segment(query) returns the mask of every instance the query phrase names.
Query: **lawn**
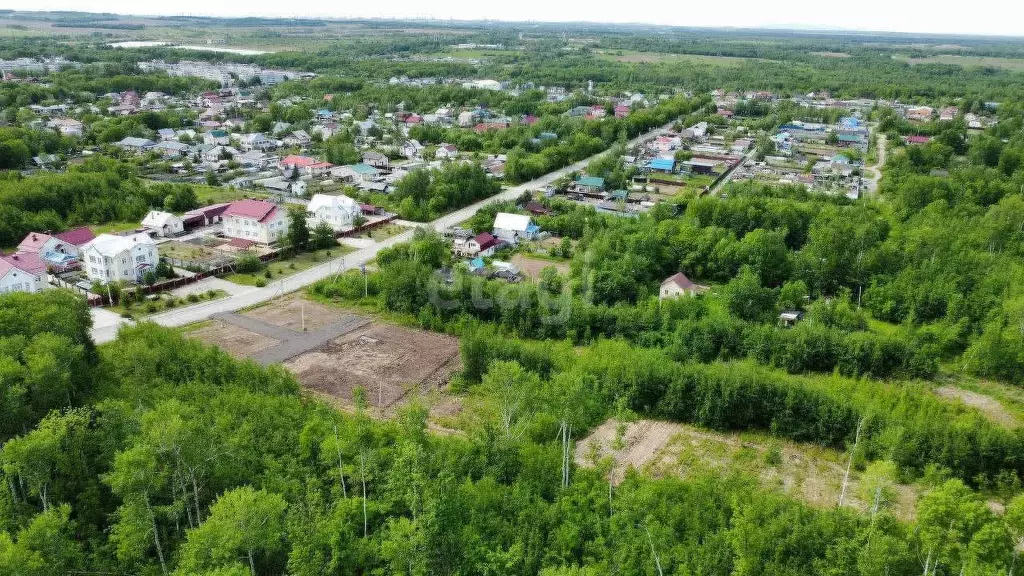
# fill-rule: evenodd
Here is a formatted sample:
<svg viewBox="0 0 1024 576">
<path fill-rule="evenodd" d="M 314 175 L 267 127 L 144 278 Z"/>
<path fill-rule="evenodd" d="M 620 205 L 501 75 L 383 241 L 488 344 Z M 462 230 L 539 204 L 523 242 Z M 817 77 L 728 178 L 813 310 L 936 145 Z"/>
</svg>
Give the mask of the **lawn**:
<svg viewBox="0 0 1024 576">
<path fill-rule="evenodd" d="M 398 235 L 408 230 L 409 228 L 394 223 L 375 228 L 351 237 L 358 238 L 367 238 L 379 241 Z"/>
<path fill-rule="evenodd" d="M 97 235 L 104 233 L 116 233 L 135 230 L 141 228 L 141 222 L 109 222 L 101 224 L 89 226 L 93 233 Z"/>
<path fill-rule="evenodd" d="M 264 198 L 269 195 L 249 190 L 235 189 L 228 187 L 211 186 L 203 184 L 193 184 L 192 186 L 196 193 L 198 201 L 201 205 L 205 205 L 230 202 L 247 197 L 252 198 Z"/>
<path fill-rule="evenodd" d="M 314 266 L 339 257 L 353 250 L 344 246 L 337 246 L 328 250 L 320 250 L 313 252 L 302 253 L 290 258 L 278 260 L 268 263 L 265 269 L 256 273 L 236 273 L 225 275 L 224 279 L 237 284 L 255 287 L 260 279 L 268 284 Z"/>
<path fill-rule="evenodd" d="M 193 294 L 187 297 L 175 297 L 165 292 L 160 294 L 158 298 L 139 303 L 120 304 L 108 307 L 109 310 L 122 316 L 136 319 L 175 308 L 205 301 L 213 300 L 225 297 L 229 294 L 222 290 L 210 290 L 199 294 Z"/>
</svg>

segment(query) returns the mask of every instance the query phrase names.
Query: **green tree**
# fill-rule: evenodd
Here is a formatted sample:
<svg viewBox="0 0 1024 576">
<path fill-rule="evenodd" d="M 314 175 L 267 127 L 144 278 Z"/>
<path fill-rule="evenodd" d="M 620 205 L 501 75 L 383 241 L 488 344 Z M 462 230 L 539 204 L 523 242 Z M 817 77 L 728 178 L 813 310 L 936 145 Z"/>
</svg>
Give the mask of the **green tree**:
<svg viewBox="0 0 1024 576">
<path fill-rule="evenodd" d="M 223 493 L 211 506 L 209 518 L 197 528 L 189 531 L 181 552 L 181 564 L 179 570 L 180 574 L 191 574 L 207 570 L 236 566 L 239 558 L 244 558 L 248 565 L 251 576 L 257 574 L 257 561 L 262 565 L 279 566 L 284 533 L 284 515 L 287 505 L 284 499 L 278 494 L 243 486 Z"/>
<path fill-rule="evenodd" d="M 324 222 L 320 222 L 313 228 L 311 242 L 312 246 L 316 249 L 324 249 L 333 247 L 337 245 L 337 241 L 335 238 L 334 231 L 328 223 Z"/>
<path fill-rule="evenodd" d="M 289 246 L 297 252 L 305 251 L 308 247 L 310 238 L 310 233 L 307 222 L 305 210 L 296 207 L 289 209 L 289 225 L 287 235 Z"/>
</svg>

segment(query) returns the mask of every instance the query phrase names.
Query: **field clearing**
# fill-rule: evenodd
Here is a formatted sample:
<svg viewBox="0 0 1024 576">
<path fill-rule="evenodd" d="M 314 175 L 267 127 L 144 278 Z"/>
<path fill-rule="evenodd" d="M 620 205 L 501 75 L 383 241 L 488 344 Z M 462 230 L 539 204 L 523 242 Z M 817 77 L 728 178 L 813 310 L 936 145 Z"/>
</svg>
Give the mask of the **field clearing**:
<svg viewBox="0 0 1024 576">
<path fill-rule="evenodd" d="M 623 423 L 609 419 L 576 446 L 575 460 L 578 465 L 589 467 L 605 457 L 612 457 L 612 482 L 621 482 L 627 470 L 631 467 L 657 477 L 686 477 L 708 472 L 726 474 L 737 471 L 750 475 L 764 488 L 778 491 L 823 509 L 835 507 L 841 492 L 847 456 L 835 450 L 783 441 L 765 436 L 713 432 L 681 424 L 648 420 Z M 914 486 L 894 485 L 888 507 L 898 518 L 912 520 L 917 496 Z M 863 500 L 860 474 L 856 470 L 851 474 L 845 506 L 866 512 L 871 503 Z"/>
<path fill-rule="evenodd" d="M 195 329 L 186 331 L 187 336 L 215 345 L 236 358 L 244 358 L 253 356 L 280 343 L 274 339 L 219 320 L 211 320 L 205 322 Z"/>
<path fill-rule="evenodd" d="M 892 56 L 895 58 L 913 64 L 937 64 L 958 65 L 966 68 L 973 67 L 986 67 L 1003 69 L 1015 72 L 1024 72 L 1024 59 L 1019 59 L 992 57 L 947 55 L 938 55 L 930 57 L 916 58 L 905 56 Z"/>
<path fill-rule="evenodd" d="M 852 56 L 847 53 L 843 52 L 810 52 L 811 55 L 814 55 L 829 58 L 848 58 Z"/>
<path fill-rule="evenodd" d="M 750 61 L 771 61 L 762 59 L 725 56 L 716 56 L 692 54 L 680 54 L 649 52 L 641 52 L 625 50 L 607 50 L 597 52 L 602 59 L 625 63 L 639 63 L 662 64 L 684 63 L 699 64 L 723 67 L 738 67 Z"/>
<path fill-rule="evenodd" d="M 968 406 L 976 409 L 984 414 L 989 420 L 1010 428 L 1019 426 L 1019 419 L 1004 407 L 998 400 L 987 395 L 950 385 L 935 388 L 934 393 L 943 398 L 957 400 Z"/>
<path fill-rule="evenodd" d="M 398 406 L 418 397 L 428 400 L 439 393 L 447 383 L 449 376 L 459 367 L 459 345 L 457 339 L 449 336 L 376 322 L 345 334 L 317 349 L 300 355 L 284 363 L 285 368 L 294 373 L 305 388 L 330 397 L 344 406 L 354 406 L 355 390 L 361 387 L 365 392 L 367 402 L 377 416 L 390 416 Z"/>
<path fill-rule="evenodd" d="M 557 262 L 539 258 L 532 257 L 521 254 L 516 254 L 511 258 L 511 263 L 515 265 L 523 274 L 533 279 L 539 278 L 543 269 L 549 267 L 555 268 L 559 274 L 566 275 L 569 273 L 569 262 Z"/>
</svg>

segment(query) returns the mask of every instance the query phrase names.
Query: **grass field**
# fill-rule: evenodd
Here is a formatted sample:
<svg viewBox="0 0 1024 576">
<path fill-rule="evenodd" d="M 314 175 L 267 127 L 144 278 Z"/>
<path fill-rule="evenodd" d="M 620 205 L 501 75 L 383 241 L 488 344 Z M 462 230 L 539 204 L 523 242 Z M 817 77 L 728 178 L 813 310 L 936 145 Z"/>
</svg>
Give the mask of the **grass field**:
<svg viewBox="0 0 1024 576">
<path fill-rule="evenodd" d="M 749 59 L 737 57 L 662 53 L 621 50 L 609 51 L 598 52 L 601 58 L 608 60 L 627 63 L 650 63 L 657 64 L 688 63 L 724 67 L 738 67 L 749 61 L 757 61 L 761 59 Z"/>
<path fill-rule="evenodd" d="M 268 284 L 327 261 L 352 251 L 353 249 L 339 245 L 328 250 L 321 250 L 299 254 L 291 258 L 274 261 L 268 264 L 265 270 L 253 274 L 243 273 L 236 273 L 227 275 L 223 278 L 238 285 L 255 286 L 260 278 Z M 267 277 L 266 271 L 270 271 L 270 278 Z"/>
<path fill-rule="evenodd" d="M 93 233 L 97 235 L 104 233 L 115 233 L 135 230 L 141 227 L 141 222 L 109 222 L 102 224 L 89 226 Z"/>
<path fill-rule="evenodd" d="M 914 58 L 907 56 L 894 56 L 894 58 L 913 64 L 938 64 L 959 65 L 965 67 L 987 67 L 1003 69 L 1015 72 L 1024 72 L 1024 59 L 1017 59 L 993 57 L 984 57 L 949 55 L 939 55 L 923 58 Z"/>
</svg>

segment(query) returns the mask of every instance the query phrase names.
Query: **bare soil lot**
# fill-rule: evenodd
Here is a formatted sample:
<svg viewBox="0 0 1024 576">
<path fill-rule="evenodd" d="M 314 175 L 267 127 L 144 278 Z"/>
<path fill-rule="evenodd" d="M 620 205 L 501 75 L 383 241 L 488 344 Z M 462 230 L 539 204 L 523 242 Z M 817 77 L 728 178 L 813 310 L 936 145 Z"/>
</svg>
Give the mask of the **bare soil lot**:
<svg viewBox="0 0 1024 576">
<path fill-rule="evenodd" d="M 450 375 L 459 366 L 459 353 L 458 340 L 453 337 L 375 322 L 344 335 L 315 350 L 300 355 L 286 362 L 285 367 L 295 374 L 304 387 L 338 401 L 342 405 L 352 406 L 354 391 L 360 386 L 365 392 L 367 401 L 377 415 L 387 416 L 398 406 L 415 397 L 430 399 L 446 384 Z M 445 412 L 458 409 L 447 406 Z"/>
<path fill-rule="evenodd" d="M 590 467 L 605 457 L 613 458 L 612 482 L 621 482 L 626 471 L 631 467 L 658 477 L 683 477 L 704 472 L 727 474 L 739 470 L 750 475 L 766 488 L 776 490 L 822 508 L 834 507 L 838 501 L 845 471 L 846 455 L 839 452 L 810 445 L 798 444 L 762 437 L 713 432 L 675 423 L 647 420 L 625 423 L 609 420 L 594 430 L 592 434 L 577 444 L 575 458 L 577 465 Z M 903 519 L 911 519 L 917 494 L 912 486 L 894 485 L 892 501 L 887 504 L 894 514 Z M 851 475 L 845 504 L 861 511 L 866 511 L 871 503 L 861 499 L 861 476 L 855 470 Z M 768 452 L 777 453 L 777 459 L 769 463 Z"/>
<path fill-rule="evenodd" d="M 568 262 L 556 262 L 538 258 L 534 258 L 521 254 L 516 254 L 512 257 L 511 261 L 522 273 L 531 278 L 535 279 L 539 278 L 543 269 L 549 267 L 554 267 L 559 273 L 564 275 L 569 273 L 569 266 Z"/>
<path fill-rule="evenodd" d="M 342 311 L 301 297 L 293 294 L 263 306 L 248 311 L 242 314 L 276 326 L 301 332 L 303 323 L 303 313 L 305 318 L 305 327 L 307 331 L 313 331 L 329 325 L 342 319 L 344 315 Z"/>
<path fill-rule="evenodd" d="M 189 336 L 217 346 L 237 358 L 251 357 L 273 346 L 280 344 L 278 340 L 265 336 L 225 322 L 221 320 L 212 320 L 199 328 L 188 332 Z"/>
</svg>

